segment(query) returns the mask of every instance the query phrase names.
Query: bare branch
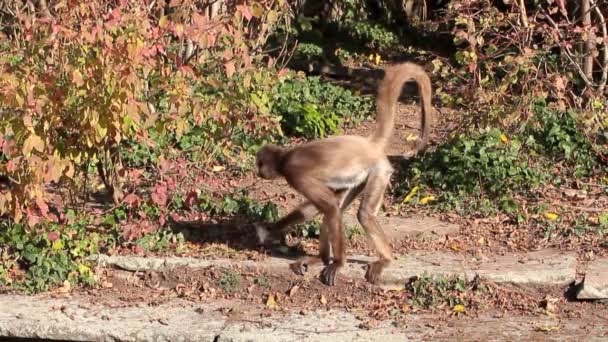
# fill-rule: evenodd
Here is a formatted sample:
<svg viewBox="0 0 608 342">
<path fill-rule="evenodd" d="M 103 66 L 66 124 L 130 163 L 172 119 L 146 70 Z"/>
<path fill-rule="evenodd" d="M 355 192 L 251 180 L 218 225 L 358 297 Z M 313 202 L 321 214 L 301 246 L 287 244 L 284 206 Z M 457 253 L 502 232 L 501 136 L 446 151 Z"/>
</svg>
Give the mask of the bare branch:
<svg viewBox="0 0 608 342">
<path fill-rule="evenodd" d="M 563 44 L 559 41 L 555 42 L 561 47 L 565 55 L 576 70 L 587 86 L 593 89 L 595 86 L 592 79 L 590 80 L 586 75 L 586 74 L 579 64 L 575 61 L 572 53 L 569 47 Z M 541 11 L 542 11 L 549 22 L 555 29 L 560 39 L 564 38 L 556 22 L 552 19 L 547 11 L 542 7 L 540 7 Z"/>
</svg>

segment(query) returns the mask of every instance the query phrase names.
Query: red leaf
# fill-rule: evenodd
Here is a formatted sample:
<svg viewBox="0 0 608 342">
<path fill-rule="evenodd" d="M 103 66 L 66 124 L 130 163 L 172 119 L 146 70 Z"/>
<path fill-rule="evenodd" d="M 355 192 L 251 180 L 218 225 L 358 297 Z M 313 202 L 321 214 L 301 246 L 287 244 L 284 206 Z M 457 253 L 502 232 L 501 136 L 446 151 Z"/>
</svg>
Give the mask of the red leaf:
<svg viewBox="0 0 608 342">
<path fill-rule="evenodd" d="M 230 77 L 235 73 L 236 69 L 235 65 L 233 61 L 229 61 L 224 65 L 226 69 L 226 73 L 228 77 Z"/>
<path fill-rule="evenodd" d="M 48 206 L 44 200 L 39 197 L 37 197 L 35 201 L 43 217 L 47 217 L 48 215 L 49 210 Z"/>
<path fill-rule="evenodd" d="M 131 206 L 135 206 L 140 202 L 140 198 L 137 195 L 133 194 L 128 194 L 128 195 L 124 197 L 123 201 L 127 204 Z"/>
<path fill-rule="evenodd" d="M 160 206 L 165 206 L 168 200 L 167 187 L 165 184 L 161 184 L 156 186 L 156 187 L 151 195 L 152 201 L 156 204 Z"/>
<path fill-rule="evenodd" d="M 245 18 L 249 21 L 251 20 L 253 16 L 249 9 L 246 5 L 239 5 L 238 7 L 237 5 L 237 10 L 241 12 Z"/>
<path fill-rule="evenodd" d="M 59 233 L 55 232 L 49 232 L 47 235 L 47 239 L 52 242 L 53 242 L 59 239 Z"/>
</svg>

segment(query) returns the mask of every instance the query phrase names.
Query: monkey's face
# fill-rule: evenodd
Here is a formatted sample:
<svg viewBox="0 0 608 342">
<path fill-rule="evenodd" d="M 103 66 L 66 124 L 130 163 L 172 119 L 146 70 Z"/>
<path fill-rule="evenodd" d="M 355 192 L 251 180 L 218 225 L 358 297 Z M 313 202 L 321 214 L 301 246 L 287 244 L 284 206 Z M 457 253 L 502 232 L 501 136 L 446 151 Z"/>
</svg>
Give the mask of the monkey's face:
<svg viewBox="0 0 608 342">
<path fill-rule="evenodd" d="M 264 179 L 274 179 L 280 177 L 277 167 L 281 156 L 281 148 L 274 145 L 268 144 L 261 148 L 257 154 L 256 163 L 257 172 L 258 176 Z"/>
</svg>

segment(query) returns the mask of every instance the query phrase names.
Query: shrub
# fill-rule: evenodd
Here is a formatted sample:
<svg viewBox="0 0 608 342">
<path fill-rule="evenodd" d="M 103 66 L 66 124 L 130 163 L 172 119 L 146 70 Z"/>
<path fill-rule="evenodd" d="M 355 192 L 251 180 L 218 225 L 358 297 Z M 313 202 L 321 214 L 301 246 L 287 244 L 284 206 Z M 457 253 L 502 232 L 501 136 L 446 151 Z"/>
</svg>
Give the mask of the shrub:
<svg viewBox="0 0 608 342">
<path fill-rule="evenodd" d="M 322 81 L 319 77 L 289 78 L 277 85 L 274 91 L 275 96 L 272 111 L 282 116 L 281 122 L 283 130 L 286 134 L 300 136 L 311 139 L 324 137 L 336 133 L 341 125 L 356 122 L 370 114 L 373 108 L 372 98 L 355 95 L 350 90 Z"/>
</svg>

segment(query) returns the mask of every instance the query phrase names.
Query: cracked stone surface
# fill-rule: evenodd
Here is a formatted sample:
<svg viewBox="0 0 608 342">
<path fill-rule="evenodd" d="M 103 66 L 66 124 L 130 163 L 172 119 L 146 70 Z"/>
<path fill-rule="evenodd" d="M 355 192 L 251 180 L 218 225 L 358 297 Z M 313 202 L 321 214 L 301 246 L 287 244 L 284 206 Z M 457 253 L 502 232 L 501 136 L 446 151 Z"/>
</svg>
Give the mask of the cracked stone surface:
<svg viewBox="0 0 608 342">
<path fill-rule="evenodd" d="M 102 341 L 295 341 L 450 341 L 459 340 L 480 341 L 535 340 L 570 341 L 574 340 L 597 341 L 605 340 L 608 336 L 604 318 L 591 316 L 569 319 L 549 316 L 450 318 L 444 321 L 423 315 L 409 315 L 403 325 L 396 326 L 390 321 L 384 321 L 369 330 L 360 327 L 361 321 L 352 313 L 329 310 L 320 310 L 303 314 L 290 312 L 274 314 L 270 317 L 242 313 L 234 317 L 225 317 L 218 309 L 230 304 L 219 301 L 199 304 L 177 299 L 155 306 L 135 304 L 111 307 L 93 303 L 85 297 L 52 298 L 44 295 L 34 296 L 0 295 L 0 336 L 9 337 L 56 339 L 79 341 L 85 340 Z"/>
<path fill-rule="evenodd" d="M 398 256 L 383 274 L 380 285 L 387 286 L 401 286 L 411 277 L 425 274 L 432 275 L 456 275 L 470 280 L 477 276 L 500 283 L 510 283 L 524 285 L 557 285 L 566 286 L 575 280 L 576 274 L 576 258 L 574 253 L 563 253 L 557 250 L 544 250 L 525 254 L 520 256 L 514 255 L 497 256 L 492 259 L 482 261 L 468 260 L 462 255 L 439 252 L 412 252 L 402 256 Z M 194 268 L 204 268 L 212 265 L 225 267 L 236 266 L 247 268 L 270 270 L 282 268 L 287 269 L 291 260 L 275 257 L 271 257 L 264 261 L 255 261 L 247 260 L 243 261 L 226 259 L 210 260 L 191 258 L 170 257 L 166 258 L 148 258 L 128 256 L 113 256 L 99 255 L 96 260 L 103 266 L 115 266 L 129 271 L 158 270 L 180 266 L 186 266 Z M 364 278 L 366 263 L 376 258 L 364 256 L 350 256 L 347 263 L 341 271 L 342 276 L 357 278 Z M 315 275 L 321 270 L 322 265 L 311 267 L 313 271 L 307 273 Z"/>
<path fill-rule="evenodd" d="M 405 237 L 414 237 L 421 239 L 432 240 L 445 237 L 447 235 L 457 233 L 459 229 L 458 225 L 445 222 L 435 218 L 427 217 L 405 218 L 395 216 L 391 217 L 379 215 L 378 220 L 383 227 L 386 234 L 391 240 L 399 240 Z M 344 224 L 348 226 L 360 226 L 356 216 L 356 210 L 352 210 L 344 214 L 343 219 Z"/>
</svg>

